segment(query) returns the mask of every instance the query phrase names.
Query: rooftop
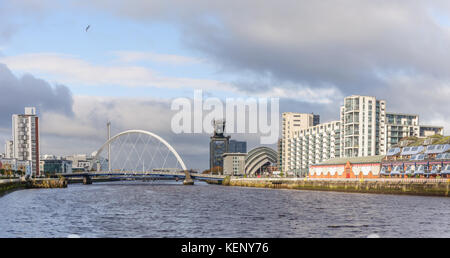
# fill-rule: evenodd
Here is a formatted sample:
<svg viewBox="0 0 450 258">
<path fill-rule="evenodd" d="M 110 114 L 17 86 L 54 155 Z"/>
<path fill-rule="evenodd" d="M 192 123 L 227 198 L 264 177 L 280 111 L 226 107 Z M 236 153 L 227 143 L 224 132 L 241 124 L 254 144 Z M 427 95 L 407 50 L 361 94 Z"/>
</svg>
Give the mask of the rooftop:
<svg viewBox="0 0 450 258">
<path fill-rule="evenodd" d="M 314 165 L 335 165 L 346 164 L 348 161 L 352 164 L 377 163 L 381 161 L 384 157 L 384 155 L 377 155 L 375 156 L 358 157 L 342 158 L 333 158 L 320 163 Z"/>
<path fill-rule="evenodd" d="M 386 112 L 386 115 L 395 115 L 410 116 L 419 116 L 416 114 L 401 113 L 391 112 Z"/>
<path fill-rule="evenodd" d="M 439 126 L 427 125 L 420 125 L 421 128 L 439 128 L 439 129 L 443 128 L 443 126 Z"/>
<path fill-rule="evenodd" d="M 426 139 L 431 139 L 431 144 L 449 144 L 450 142 L 450 136 L 444 136 L 436 134 L 437 135 L 433 135 L 426 138 L 410 137 L 406 137 L 401 139 L 401 141 L 408 141 L 408 143 L 402 147 L 420 146 L 423 145 Z"/>
<path fill-rule="evenodd" d="M 246 153 L 241 153 L 235 152 L 237 153 L 223 153 L 222 155 L 223 157 L 228 156 L 245 156 L 248 154 Z"/>
</svg>

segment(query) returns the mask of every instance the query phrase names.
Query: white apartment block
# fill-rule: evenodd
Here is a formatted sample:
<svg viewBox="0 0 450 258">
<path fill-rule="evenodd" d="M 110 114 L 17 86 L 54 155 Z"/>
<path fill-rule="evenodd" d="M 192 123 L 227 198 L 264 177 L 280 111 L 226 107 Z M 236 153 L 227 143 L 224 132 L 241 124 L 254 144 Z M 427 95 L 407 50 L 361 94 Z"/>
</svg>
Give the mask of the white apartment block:
<svg viewBox="0 0 450 258">
<path fill-rule="evenodd" d="M 309 166 L 332 158 L 343 157 L 358 157 L 380 155 L 385 155 L 388 149 L 397 144 L 401 138 L 412 136 L 422 137 L 426 134 L 442 134 L 444 127 L 434 126 L 419 126 L 419 119 L 417 115 L 393 113 L 386 112 L 386 102 L 369 96 L 352 95 L 344 99 L 344 104 L 340 109 L 340 120 L 306 127 L 295 131 L 294 135 L 289 138 L 284 133 L 281 142 L 281 150 L 285 151 L 281 157 L 284 170 L 287 174 L 307 175 Z M 283 118 L 283 128 L 287 128 L 282 132 L 288 132 L 289 126 L 293 123 L 287 123 Z"/>
<path fill-rule="evenodd" d="M 424 138 L 430 136 L 437 134 L 443 135 L 443 126 L 437 126 L 419 125 L 419 116 L 414 114 L 392 113 L 386 113 L 386 126 L 387 136 L 386 140 L 387 150 L 398 144 L 402 138 L 411 136 Z"/>
<path fill-rule="evenodd" d="M 29 161 L 31 168 L 31 172 L 33 176 L 40 176 L 39 161 L 40 161 L 39 152 L 39 121 L 36 115 L 36 109 L 33 107 L 25 107 L 25 114 L 16 114 L 12 115 L 12 120 L 13 152 L 13 157 L 19 161 Z"/>
<path fill-rule="evenodd" d="M 14 147 L 13 142 L 12 140 L 8 140 L 7 142 L 6 140 L 5 147 L 5 158 L 10 159 L 14 158 L 13 157 Z"/>
<path fill-rule="evenodd" d="M 389 149 L 395 145 L 399 143 L 402 138 L 411 136 L 420 137 L 420 132 L 419 119 L 418 115 L 410 114 L 390 113 L 386 113 L 386 126 L 387 136 L 386 141 L 387 149 Z"/>
<path fill-rule="evenodd" d="M 279 151 L 280 159 L 278 164 L 282 171 L 288 171 L 292 169 L 290 164 L 291 154 L 291 150 L 290 148 L 292 139 L 297 136 L 299 131 L 318 124 L 320 119 L 319 115 L 300 113 L 286 112 L 282 114 L 282 136 L 281 141 L 279 145 Z"/>
<path fill-rule="evenodd" d="M 291 147 L 292 153 L 289 162 L 292 169 L 286 173 L 292 173 L 298 176 L 305 175 L 308 173 L 309 164 L 315 164 L 331 158 L 340 157 L 341 145 L 341 121 L 333 121 L 331 122 L 321 124 L 300 130 L 296 137 L 292 138 Z"/>
<path fill-rule="evenodd" d="M 374 97 L 354 95 L 344 98 L 344 106 L 341 107 L 341 115 L 342 133 L 341 140 L 343 144 L 343 157 L 355 157 L 379 155 L 385 154 L 387 150 L 386 143 L 386 129 L 385 125 L 386 121 L 386 104 L 384 100 L 378 100 Z"/>
</svg>

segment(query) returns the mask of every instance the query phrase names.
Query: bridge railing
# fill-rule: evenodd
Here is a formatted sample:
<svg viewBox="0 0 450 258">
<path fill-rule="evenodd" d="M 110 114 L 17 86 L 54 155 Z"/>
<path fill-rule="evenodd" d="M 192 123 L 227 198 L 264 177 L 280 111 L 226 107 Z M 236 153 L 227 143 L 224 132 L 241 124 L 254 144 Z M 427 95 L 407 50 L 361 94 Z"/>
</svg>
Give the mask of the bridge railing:
<svg viewBox="0 0 450 258">
<path fill-rule="evenodd" d="M 60 176 L 72 177 L 97 176 L 148 176 L 155 175 L 168 176 L 172 176 L 185 177 L 186 173 L 181 171 L 179 172 L 167 172 L 155 171 L 141 172 L 121 171 L 123 172 L 115 171 L 110 171 L 112 172 L 106 171 L 103 171 L 99 172 L 84 172 L 68 174 L 57 174 Z M 190 176 L 195 178 L 200 177 L 200 178 L 223 179 L 224 177 L 225 176 L 217 175 L 213 175 L 197 173 L 190 173 Z"/>
</svg>

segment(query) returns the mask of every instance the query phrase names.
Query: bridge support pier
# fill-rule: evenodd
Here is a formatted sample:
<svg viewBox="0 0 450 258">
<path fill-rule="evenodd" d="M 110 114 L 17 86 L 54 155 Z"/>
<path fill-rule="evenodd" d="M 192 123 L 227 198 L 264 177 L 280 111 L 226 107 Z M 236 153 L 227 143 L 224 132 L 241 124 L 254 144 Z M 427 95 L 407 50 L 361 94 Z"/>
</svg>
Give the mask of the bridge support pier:
<svg viewBox="0 0 450 258">
<path fill-rule="evenodd" d="M 186 178 L 183 182 L 184 185 L 194 185 L 194 181 L 192 179 L 188 180 Z"/>
<path fill-rule="evenodd" d="M 89 176 L 84 176 L 83 179 L 83 183 L 84 185 L 91 184 L 92 184 L 92 178 Z"/>
<path fill-rule="evenodd" d="M 185 180 L 183 182 L 184 185 L 194 185 L 194 182 L 190 175 L 189 171 L 186 170 L 185 173 Z"/>
</svg>

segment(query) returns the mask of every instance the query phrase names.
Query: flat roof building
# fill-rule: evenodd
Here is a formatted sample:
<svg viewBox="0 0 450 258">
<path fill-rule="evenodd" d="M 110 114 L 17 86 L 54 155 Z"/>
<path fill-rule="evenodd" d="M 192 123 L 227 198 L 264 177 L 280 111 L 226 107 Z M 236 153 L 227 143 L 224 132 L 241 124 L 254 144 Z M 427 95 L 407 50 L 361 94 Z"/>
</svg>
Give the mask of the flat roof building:
<svg viewBox="0 0 450 258">
<path fill-rule="evenodd" d="M 72 173 L 72 161 L 61 157 L 56 157 L 52 155 L 45 155 L 43 159 L 40 162 L 41 168 L 41 172 L 44 173 L 50 174 L 61 173 L 65 174 L 68 173 Z"/>
<path fill-rule="evenodd" d="M 245 162 L 245 158 L 246 160 L 247 153 L 224 153 L 223 156 L 223 173 L 224 175 L 235 176 L 239 176 L 244 174 Z"/>
</svg>

